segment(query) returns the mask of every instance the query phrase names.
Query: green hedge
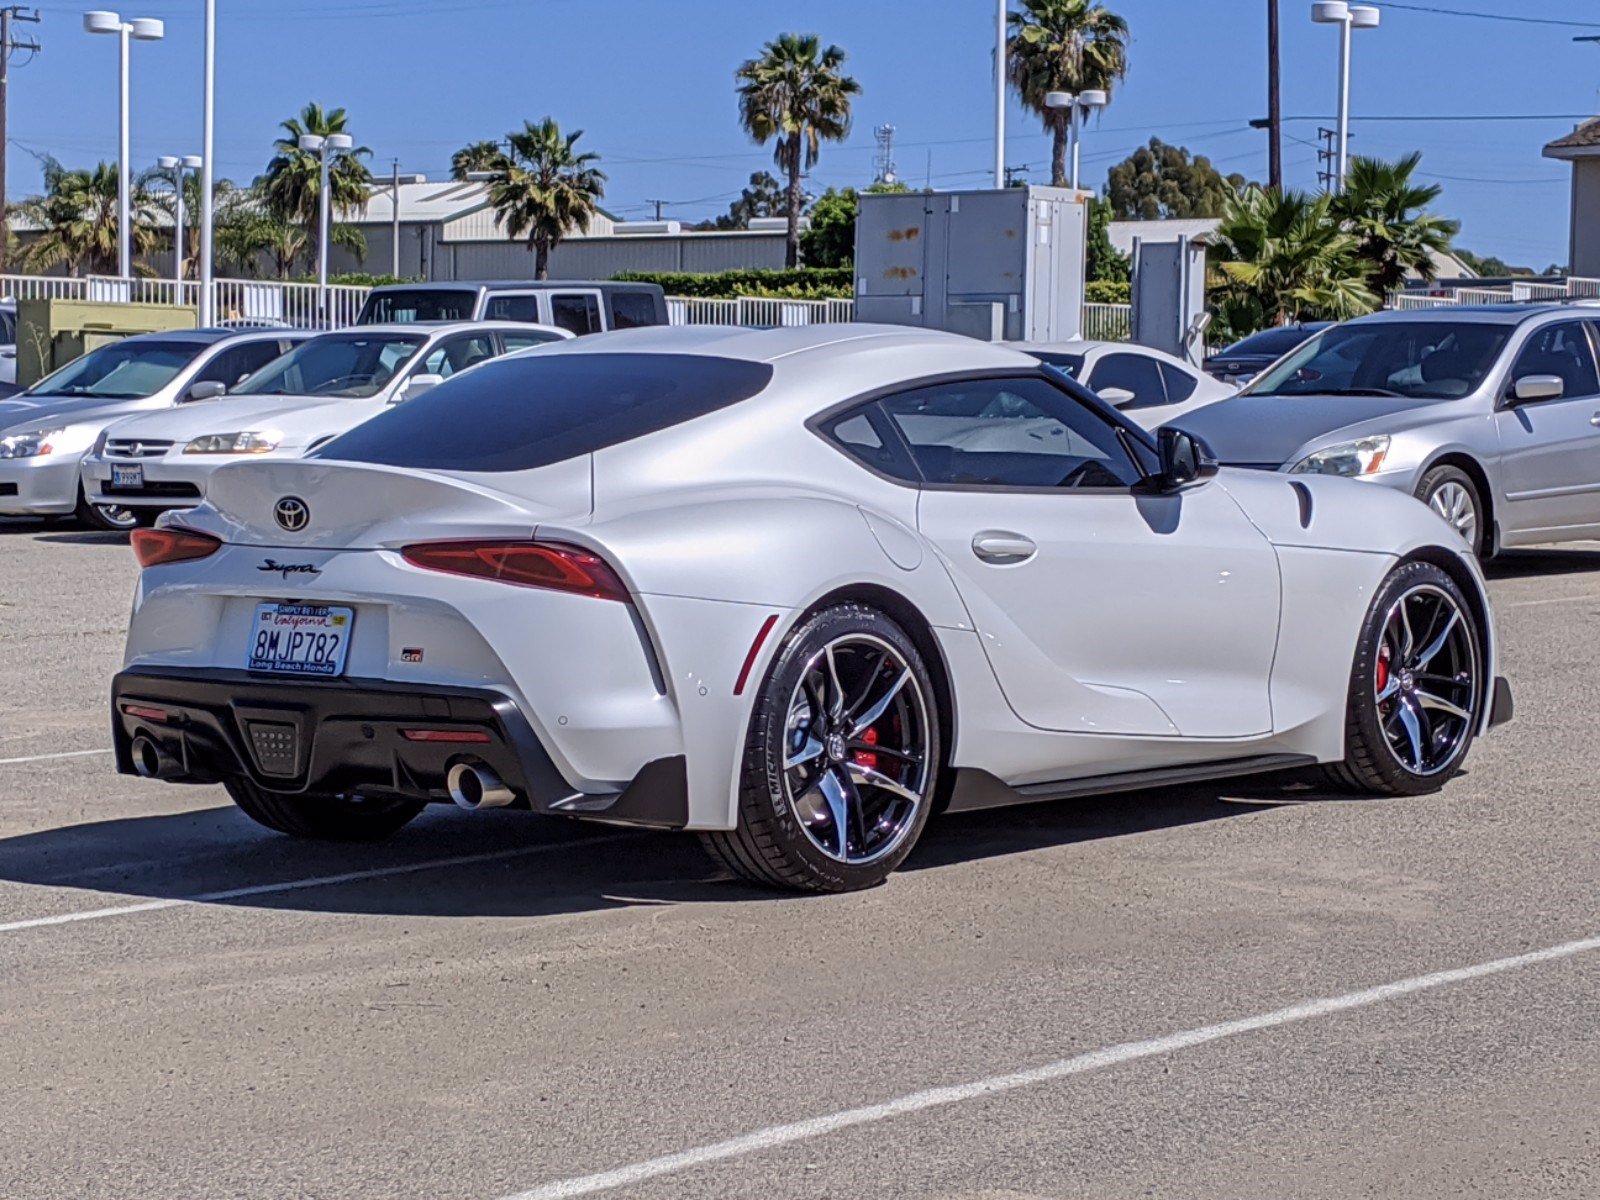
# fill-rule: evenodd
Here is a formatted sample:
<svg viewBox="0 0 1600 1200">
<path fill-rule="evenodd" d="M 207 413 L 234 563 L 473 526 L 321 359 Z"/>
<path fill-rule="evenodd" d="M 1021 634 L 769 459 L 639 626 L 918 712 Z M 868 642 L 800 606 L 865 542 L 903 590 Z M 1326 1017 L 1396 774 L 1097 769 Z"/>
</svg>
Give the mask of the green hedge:
<svg viewBox="0 0 1600 1200">
<path fill-rule="evenodd" d="M 806 268 L 791 270 L 735 270 L 709 274 L 678 272 L 623 272 L 613 276 L 616 281 L 658 283 L 668 295 L 710 298 L 729 298 L 741 296 L 760 296 L 799 299 L 848 298 L 853 294 L 853 270 L 846 268 Z"/>
<path fill-rule="evenodd" d="M 1085 299 L 1087 303 L 1103 303 L 1126 304 L 1131 301 L 1131 285 L 1125 281 L 1103 281 L 1091 280 L 1086 284 Z"/>
</svg>

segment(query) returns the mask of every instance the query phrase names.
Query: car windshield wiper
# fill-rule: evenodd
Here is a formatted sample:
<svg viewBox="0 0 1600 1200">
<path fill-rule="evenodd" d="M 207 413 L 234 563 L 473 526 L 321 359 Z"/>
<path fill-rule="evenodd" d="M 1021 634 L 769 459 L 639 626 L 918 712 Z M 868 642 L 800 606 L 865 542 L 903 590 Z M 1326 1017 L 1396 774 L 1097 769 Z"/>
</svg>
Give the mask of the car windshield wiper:
<svg viewBox="0 0 1600 1200">
<path fill-rule="evenodd" d="M 1321 389 L 1312 394 L 1331 396 L 1347 396 L 1360 397 L 1365 396 L 1378 397 L 1409 398 L 1402 393 L 1387 389 L 1372 387 L 1346 387 Z"/>
</svg>

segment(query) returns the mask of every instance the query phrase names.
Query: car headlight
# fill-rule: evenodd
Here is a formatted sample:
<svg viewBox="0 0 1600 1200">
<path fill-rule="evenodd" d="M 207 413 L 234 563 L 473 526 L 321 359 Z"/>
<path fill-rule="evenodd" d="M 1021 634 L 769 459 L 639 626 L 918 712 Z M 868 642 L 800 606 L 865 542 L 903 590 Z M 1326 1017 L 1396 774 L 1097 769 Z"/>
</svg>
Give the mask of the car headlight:
<svg viewBox="0 0 1600 1200">
<path fill-rule="evenodd" d="M 0 438 L 0 459 L 16 459 L 47 455 L 53 453 L 57 448 L 53 443 L 53 439 L 58 439 L 66 430 L 58 429 L 23 432 Z"/>
<path fill-rule="evenodd" d="M 276 431 L 244 431 L 206 435 L 195 438 L 186 444 L 183 454 L 257 454 L 269 452 L 278 446 L 282 435 Z"/>
<path fill-rule="evenodd" d="M 1391 439 L 1384 434 L 1323 448 L 1308 456 L 1293 467 L 1290 473 L 1316 474 L 1355 477 L 1371 474 L 1380 470 L 1389 450 Z"/>
</svg>

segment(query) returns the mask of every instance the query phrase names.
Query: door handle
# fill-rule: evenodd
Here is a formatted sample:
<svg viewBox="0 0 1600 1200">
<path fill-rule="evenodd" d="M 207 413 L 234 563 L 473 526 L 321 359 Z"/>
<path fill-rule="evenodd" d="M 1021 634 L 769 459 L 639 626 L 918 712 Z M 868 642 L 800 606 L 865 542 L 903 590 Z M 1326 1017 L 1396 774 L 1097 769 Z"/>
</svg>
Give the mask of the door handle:
<svg viewBox="0 0 1600 1200">
<path fill-rule="evenodd" d="M 1600 427 L 1600 412 L 1596 412 L 1590 419 L 1590 424 L 1593 426 Z"/>
<path fill-rule="evenodd" d="M 984 531 L 974 535 L 971 543 L 974 554 L 983 561 L 993 564 L 1002 565 L 1021 563 L 1033 557 L 1037 551 L 1037 546 L 1032 540 L 1020 534 L 1006 531 Z"/>
</svg>

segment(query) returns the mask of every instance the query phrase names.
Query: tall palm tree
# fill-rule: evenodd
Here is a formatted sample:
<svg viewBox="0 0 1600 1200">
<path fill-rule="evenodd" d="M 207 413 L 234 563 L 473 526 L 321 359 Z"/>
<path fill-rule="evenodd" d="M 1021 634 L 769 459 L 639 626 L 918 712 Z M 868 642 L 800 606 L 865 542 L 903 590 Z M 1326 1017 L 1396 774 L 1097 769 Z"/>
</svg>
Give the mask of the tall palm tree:
<svg viewBox="0 0 1600 1200">
<path fill-rule="evenodd" d="M 799 265 L 799 222 L 803 203 L 802 172 L 816 166 L 822 140 L 840 142 L 848 136 L 851 123 L 851 97 L 861 93 L 859 82 L 841 72 L 846 53 L 834 44 L 823 49 L 818 36 L 786 33 L 765 44 L 761 57 L 747 60 L 737 71 L 740 124 L 758 145 L 776 140 L 774 159 L 779 169 L 787 175 L 787 267 Z"/>
<path fill-rule="evenodd" d="M 496 212 L 496 226 L 503 226 L 513 241 L 525 237 L 536 254 L 535 278 L 547 279 L 549 252 L 573 229 L 586 231 L 604 194 L 606 175 L 594 165 L 600 160 L 593 152 L 577 152 L 575 146 L 583 131 L 564 135 L 555 119 L 547 117 L 540 122 L 525 121 L 523 130 L 509 135 L 510 153 L 506 162 L 490 181 L 488 200 Z"/>
<path fill-rule="evenodd" d="M 1126 75 L 1129 30 L 1125 19 L 1092 0 L 1021 0 L 1021 10 L 1009 12 L 1006 71 L 1012 86 L 1026 107 L 1035 112 L 1053 138 L 1052 183 L 1056 186 L 1068 185 L 1067 154 L 1071 110 L 1047 108 L 1046 95 L 1054 90 L 1077 94 L 1087 90 L 1112 91 L 1114 84 Z"/>
<path fill-rule="evenodd" d="M 201 209 L 201 180 L 198 172 L 186 172 L 183 181 L 185 230 L 167 235 L 164 243 L 183 255 L 185 274 L 189 265 L 198 261 L 200 235 L 199 216 Z M 146 195 L 149 211 L 165 214 L 166 220 L 175 224 L 176 216 L 175 194 L 170 173 L 164 169 L 152 168 L 137 179 L 136 186 Z M 217 178 L 213 184 L 214 220 L 220 226 L 222 214 L 230 208 L 239 188 L 228 178 Z"/>
<path fill-rule="evenodd" d="M 282 220 L 299 224 L 305 229 L 310 246 L 320 242 L 320 156 L 298 148 L 301 135 L 348 134 L 348 116 L 343 108 L 326 110 L 318 103 L 308 103 L 298 115 L 280 123 L 284 134 L 274 142 L 275 153 L 259 183 L 267 205 Z M 329 186 L 331 212 L 336 215 L 363 207 L 370 196 L 372 176 L 364 160 L 372 151 L 361 145 L 346 152 L 330 164 Z"/>
<path fill-rule="evenodd" d="M 1391 164 L 1369 157 L 1352 158 L 1344 191 L 1332 200 L 1332 215 L 1358 239 L 1358 253 L 1367 265 L 1368 287 L 1381 296 L 1401 287 L 1409 270 L 1425 281 L 1432 281 L 1437 274 L 1433 254 L 1447 252 L 1460 223 L 1424 211 L 1443 192 L 1439 184 L 1419 185 L 1411 180 L 1422 154 L 1416 151 Z"/>
<path fill-rule="evenodd" d="M 471 173 L 502 171 L 508 160 L 500 142 L 493 140 L 483 140 L 468 144 L 455 152 L 451 161 L 451 173 L 453 180 L 465 181 Z"/>
<path fill-rule="evenodd" d="M 1279 193 L 1253 185 L 1229 201 L 1210 250 L 1210 292 L 1219 317 L 1218 336 L 1242 336 L 1264 327 L 1311 319 L 1345 319 L 1375 310 L 1379 300 L 1364 281 L 1365 266 L 1358 255 L 1358 239 L 1332 218 L 1330 197 L 1289 190 Z"/>
<path fill-rule="evenodd" d="M 101 162 L 92 170 L 69 170 L 51 158 L 44 164 L 44 192 L 17 205 L 18 215 L 41 232 L 23 254 L 23 263 L 30 271 L 43 272 L 62 265 L 74 276 L 84 267 L 92 274 L 115 274 L 119 263 L 118 170 L 115 164 Z M 130 242 L 135 255 L 149 253 L 161 239 L 151 218 L 149 198 L 141 187 L 132 189 Z"/>
</svg>

